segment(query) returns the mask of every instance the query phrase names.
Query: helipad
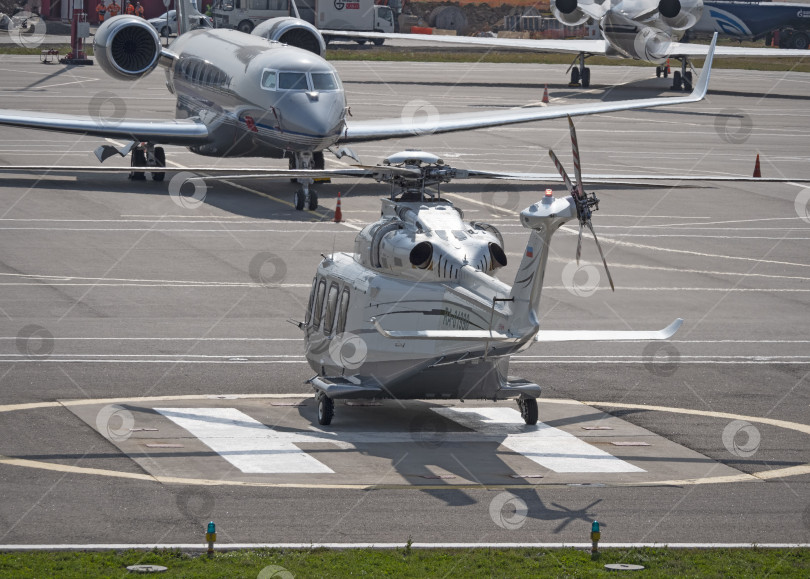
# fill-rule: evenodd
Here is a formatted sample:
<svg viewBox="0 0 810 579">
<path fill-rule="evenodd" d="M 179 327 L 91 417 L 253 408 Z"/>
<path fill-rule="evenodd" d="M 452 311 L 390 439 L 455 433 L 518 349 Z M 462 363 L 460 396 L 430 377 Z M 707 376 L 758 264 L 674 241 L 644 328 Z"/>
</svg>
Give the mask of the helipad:
<svg viewBox="0 0 810 579">
<path fill-rule="evenodd" d="M 685 480 L 718 479 L 738 481 L 757 479 L 599 410 L 572 400 L 541 400 L 541 422 L 534 426 L 524 425 L 513 402 L 397 402 L 338 404 L 334 421 L 330 427 L 318 427 L 314 399 L 301 397 L 275 398 L 240 396 L 210 396 L 114 401 L 67 402 L 65 406 L 158 480 L 202 484 L 259 484 L 300 487 L 373 487 L 500 486 L 551 484 L 623 485 L 666 483 Z"/>
</svg>

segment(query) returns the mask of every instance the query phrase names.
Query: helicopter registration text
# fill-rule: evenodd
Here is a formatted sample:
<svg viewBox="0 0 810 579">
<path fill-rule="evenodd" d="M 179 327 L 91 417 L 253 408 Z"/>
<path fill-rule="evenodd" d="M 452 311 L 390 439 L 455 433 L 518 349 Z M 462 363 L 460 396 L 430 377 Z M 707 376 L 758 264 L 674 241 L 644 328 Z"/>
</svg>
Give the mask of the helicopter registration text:
<svg viewBox="0 0 810 579">
<path fill-rule="evenodd" d="M 468 312 L 457 311 L 450 308 L 444 308 L 442 312 L 442 325 L 452 329 L 463 330 L 468 330 L 470 325 Z"/>
</svg>

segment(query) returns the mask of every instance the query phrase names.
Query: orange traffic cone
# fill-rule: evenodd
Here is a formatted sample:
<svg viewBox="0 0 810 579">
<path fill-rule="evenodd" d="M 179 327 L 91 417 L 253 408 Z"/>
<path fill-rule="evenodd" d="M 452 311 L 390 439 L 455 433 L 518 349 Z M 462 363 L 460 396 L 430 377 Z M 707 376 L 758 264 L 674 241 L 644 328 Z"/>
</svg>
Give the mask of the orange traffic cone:
<svg viewBox="0 0 810 579">
<path fill-rule="evenodd" d="M 336 208 L 334 214 L 334 223 L 338 223 L 342 221 L 341 200 L 341 193 L 338 191 Z"/>
<path fill-rule="evenodd" d="M 762 178 L 760 164 L 760 159 L 759 154 L 757 154 L 753 176 L 755 178 Z"/>
<path fill-rule="evenodd" d="M 549 102 L 549 97 L 548 92 L 547 85 L 546 83 L 541 103 L 548 104 Z"/>
</svg>

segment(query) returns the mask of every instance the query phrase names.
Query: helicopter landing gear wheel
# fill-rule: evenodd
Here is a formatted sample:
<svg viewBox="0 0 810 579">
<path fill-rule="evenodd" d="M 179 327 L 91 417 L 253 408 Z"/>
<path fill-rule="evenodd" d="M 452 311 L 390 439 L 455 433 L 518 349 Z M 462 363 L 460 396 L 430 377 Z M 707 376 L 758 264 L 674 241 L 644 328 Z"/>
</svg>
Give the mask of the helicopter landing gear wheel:
<svg viewBox="0 0 810 579">
<path fill-rule="evenodd" d="M 304 209 L 306 199 L 306 195 L 303 190 L 298 190 L 295 194 L 295 209 L 299 211 Z"/>
<path fill-rule="evenodd" d="M 334 401 L 324 394 L 320 394 L 318 398 L 318 423 L 325 426 L 330 424 L 334 415 Z"/>
<path fill-rule="evenodd" d="M 147 167 L 146 153 L 141 149 L 133 149 L 131 153 L 131 167 Z M 146 179 L 144 172 L 131 172 L 128 179 L 141 181 Z"/>
<path fill-rule="evenodd" d="M 518 406 L 520 410 L 521 416 L 527 425 L 535 425 L 539 418 L 537 400 L 533 398 L 518 399 Z"/>
<path fill-rule="evenodd" d="M 154 147 L 154 155 L 155 167 L 165 167 L 166 163 L 165 150 L 161 147 Z M 152 172 L 151 174 L 153 181 L 159 182 L 164 181 L 165 176 L 165 172 Z"/>
</svg>

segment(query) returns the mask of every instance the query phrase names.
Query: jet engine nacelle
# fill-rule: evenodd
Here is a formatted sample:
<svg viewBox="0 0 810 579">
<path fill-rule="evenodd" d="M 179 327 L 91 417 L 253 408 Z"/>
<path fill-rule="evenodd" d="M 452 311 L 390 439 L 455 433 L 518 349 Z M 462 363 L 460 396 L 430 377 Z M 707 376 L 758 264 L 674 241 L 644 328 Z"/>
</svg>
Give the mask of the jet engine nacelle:
<svg viewBox="0 0 810 579">
<path fill-rule="evenodd" d="M 122 80 L 135 80 L 151 72 L 158 64 L 162 48 L 160 39 L 154 27 L 142 18 L 132 15 L 120 15 L 107 20 L 98 28 L 93 41 L 95 60 L 108 75 Z"/>
<path fill-rule="evenodd" d="M 703 0 L 660 0 L 658 8 L 661 20 L 674 30 L 685 30 L 694 26 L 701 18 L 703 7 Z"/>
<path fill-rule="evenodd" d="M 551 11 L 557 20 L 568 26 L 577 26 L 583 24 L 588 20 L 589 16 L 579 9 L 577 0 L 551 0 L 550 5 Z"/>
<path fill-rule="evenodd" d="M 283 17 L 266 20 L 255 27 L 251 34 L 310 51 L 323 57 L 326 50 L 326 44 L 318 29 L 308 22 L 292 17 Z"/>
</svg>

